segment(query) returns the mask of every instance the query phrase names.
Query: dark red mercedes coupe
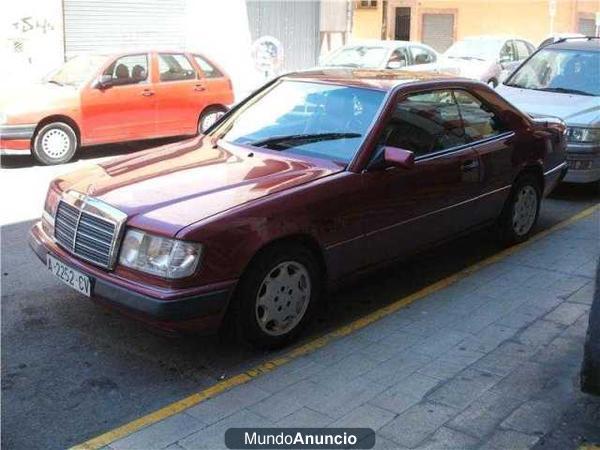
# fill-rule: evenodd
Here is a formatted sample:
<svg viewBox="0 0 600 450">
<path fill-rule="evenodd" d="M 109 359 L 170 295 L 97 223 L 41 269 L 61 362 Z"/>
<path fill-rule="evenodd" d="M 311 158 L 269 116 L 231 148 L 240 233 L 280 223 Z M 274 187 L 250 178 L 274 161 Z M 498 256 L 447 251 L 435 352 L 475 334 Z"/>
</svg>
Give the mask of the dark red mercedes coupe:
<svg viewBox="0 0 600 450">
<path fill-rule="evenodd" d="M 200 137 L 120 158 L 55 179 L 49 187 L 42 219 L 31 229 L 30 246 L 53 274 L 77 291 L 162 328 L 172 330 L 214 330 L 229 316 L 249 342 L 270 347 L 284 344 L 297 335 L 310 318 L 322 292 L 357 275 L 408 256 L 457 235 L 490 224 L 497 224 L 506 243 L 525 241 L 535 226 L 543 196 L 548 194 L 566 172 L 564 125 L 559 119 L 532 120 L 481 82 L 414 73 L 348 69 L 299 72 L 275 79 L 234 108 Z"/>
</svg>

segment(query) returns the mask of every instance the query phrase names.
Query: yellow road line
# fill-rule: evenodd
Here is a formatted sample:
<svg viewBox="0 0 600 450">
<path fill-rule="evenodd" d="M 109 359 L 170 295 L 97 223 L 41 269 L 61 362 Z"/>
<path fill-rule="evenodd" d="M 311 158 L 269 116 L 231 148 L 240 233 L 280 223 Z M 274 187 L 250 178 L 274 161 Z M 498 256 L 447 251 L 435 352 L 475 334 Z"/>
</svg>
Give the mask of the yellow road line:
<svg viewBox="0 0 600 450">
<path fill-rule="evenodd" d="M 71 449 L 98 449 L 150 425 L 163 420 L 237 386 L 244 384 L 293 360 L 323 347 L 332 341 L 357 331 L 433 293 L 443 289 L 479 270 L 497 262 L 517 252 L 523 248 L 545 237 L 550 234 L 590 215 L 600 209 L 600 205 L 595 205 L 537 234 L 525 242 L 506 249 L 441 280 L 430 285 L 337 329 L 297 347 L 280 357 L 261 364 L 247 371 L 215 384 L 202 391 L 170 404 L 149 414 L 100 435 L 74 447 Z"/>
</svg>

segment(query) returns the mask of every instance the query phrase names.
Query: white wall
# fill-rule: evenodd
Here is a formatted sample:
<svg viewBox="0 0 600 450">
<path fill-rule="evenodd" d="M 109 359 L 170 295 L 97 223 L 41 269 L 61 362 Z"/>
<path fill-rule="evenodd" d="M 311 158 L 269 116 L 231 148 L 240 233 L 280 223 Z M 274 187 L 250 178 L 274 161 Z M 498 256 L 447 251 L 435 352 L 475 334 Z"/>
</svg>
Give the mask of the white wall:
<svg viewBox="0 0 600 450">
<path fill-rule="evenodd" d="M 61 0 L 4 0 L 0 8 L 0 57 L 2 61 L 2 70 L 0 70 L 0 85 L 4 86 L 8 83 L 13 84 L 21 84 L 33 81 L 43 76 L 63 62 L 63 48 L 62 5 Z"/>
<path fill-rule="evenodd" d="M 186 46 L 188 50 L 201 52 L 220 65 L 231 77 L 236 95 L 236 101 L 240 100 L 251 91 L 263 82 L 254 67 L 254 63 L 251 57 L 251 40 L 245 0 L 232 0 L 215 2 L 193 1 L 188 0 L 187 5 L 188 10 L 186 28 Z"/>
</svg>

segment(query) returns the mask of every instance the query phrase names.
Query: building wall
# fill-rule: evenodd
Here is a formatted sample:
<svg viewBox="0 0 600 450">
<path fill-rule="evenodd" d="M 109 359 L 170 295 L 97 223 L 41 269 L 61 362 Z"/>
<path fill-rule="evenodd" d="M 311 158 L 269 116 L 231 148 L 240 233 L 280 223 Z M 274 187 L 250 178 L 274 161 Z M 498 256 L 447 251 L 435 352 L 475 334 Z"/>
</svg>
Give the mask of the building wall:
<svg viewBox="0 0 600 450">
<path fill-rule="evenodd" d="M 467 36 L 485 34 L 515 34 L 538 44 L 552 32 L 577 32 L 579 17 L 594 18 L 596 12 L 600 12 L 600 0 L 558 0 L 553 25 L 549 13 L 549 0 L 388 0 L 388 16 L 387 39 L 393 39 L 395 26 L 395 8 L 400 6 L 411 7 L 411 40 L 421 40 L 422 14 L 449 13 L 455 14 L 455 39 L 460 39 Z M 353 26 L 352 38 L 380 38 L 383 2 L 380 1 L 376 10 L 368 10 L 354 9 Z"/>
</svg>

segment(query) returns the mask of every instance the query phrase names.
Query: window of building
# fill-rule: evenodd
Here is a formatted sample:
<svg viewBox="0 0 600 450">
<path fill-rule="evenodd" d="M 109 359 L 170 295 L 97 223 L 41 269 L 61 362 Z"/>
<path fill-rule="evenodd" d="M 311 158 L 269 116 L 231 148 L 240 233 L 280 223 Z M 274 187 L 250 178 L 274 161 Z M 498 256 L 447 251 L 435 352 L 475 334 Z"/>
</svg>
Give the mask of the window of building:
<svg viewBox="0 0 600 450">
<path fill-rule="evenodd" d="M 373 9 L 377 8 L 377 0 L 360 0 L 356 3 L 356 7 L 359 9 Z"/>
</svg>

